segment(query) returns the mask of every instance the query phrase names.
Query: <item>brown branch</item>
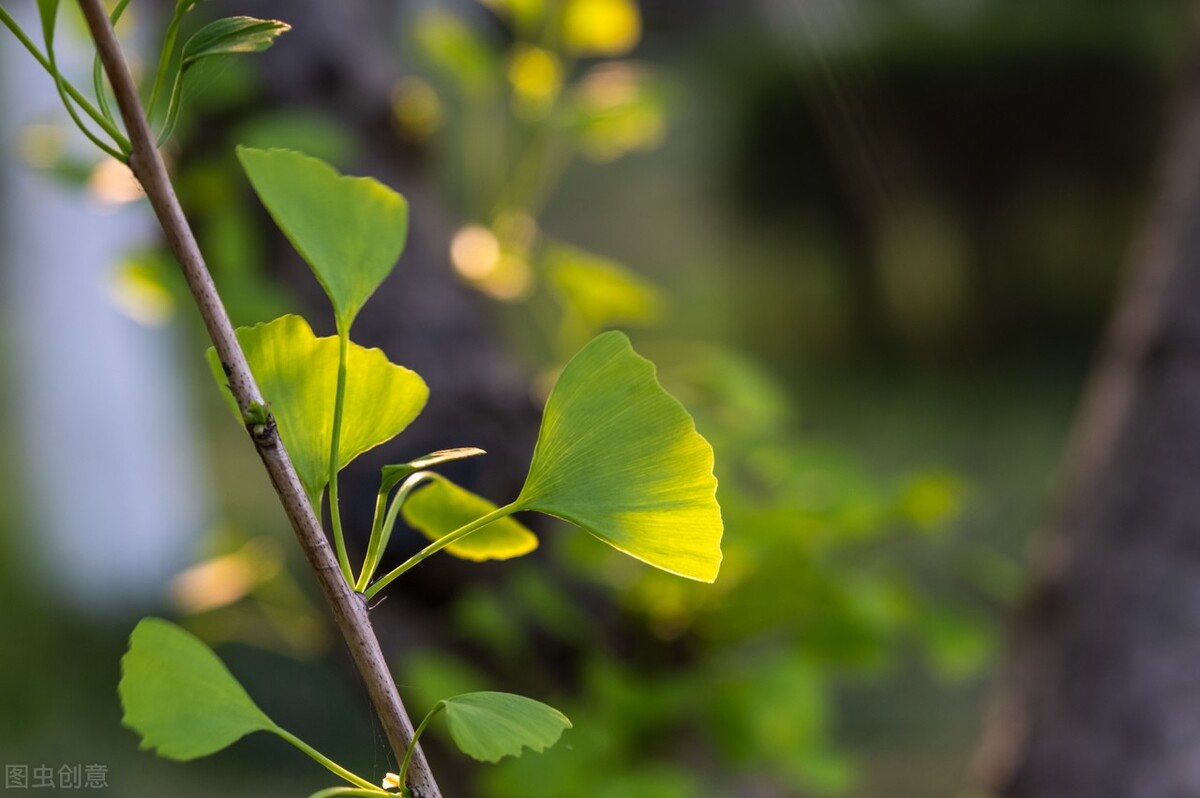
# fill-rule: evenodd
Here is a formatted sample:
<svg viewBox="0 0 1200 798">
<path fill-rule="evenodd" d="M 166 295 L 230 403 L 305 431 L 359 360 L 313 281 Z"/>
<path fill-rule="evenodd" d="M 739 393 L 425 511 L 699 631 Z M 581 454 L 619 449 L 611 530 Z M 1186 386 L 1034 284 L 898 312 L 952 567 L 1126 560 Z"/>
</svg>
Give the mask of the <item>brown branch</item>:
<svg viewBox="0 0 1200 798">
<path fill-rule="evenodd" d="M 263 399 L 171 183 L 102 0 L 79 0 L 132 142 L 129 165 L 146 192 L 172 251 L 177 258 L 228 379 L 229 386 L 243 414 Z M 258 428 L 251 436 L 301 546 L 332 609 L 333 615 L 365 684 L 398 762 L 402 760 L 413 735 L 413 726 L 401 700 L 368 617 L 364 599 L 347 585 L 273 422 Z M 440 792 L 419 745 L 415 749 L 410 766 L 409 786 L 418 798 L 440 798 Z"/>
</svg>

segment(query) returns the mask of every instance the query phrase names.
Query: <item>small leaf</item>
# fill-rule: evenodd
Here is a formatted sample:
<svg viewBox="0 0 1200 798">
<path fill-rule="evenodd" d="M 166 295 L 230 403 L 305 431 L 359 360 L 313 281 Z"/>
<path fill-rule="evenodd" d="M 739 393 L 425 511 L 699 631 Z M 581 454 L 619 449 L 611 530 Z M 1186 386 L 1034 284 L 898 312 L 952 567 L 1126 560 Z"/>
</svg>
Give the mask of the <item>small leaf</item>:
<svg viewBox="0 0 1200 798">
<path fill-rule="evenodd" d="M 524 746 L 540 753 L 556 743 L 564 729 L 573 727 L 568 718 L 556 709 L 540 702 L 514 694 L 495 692 L 475 692 L 443 700 L 450 735 L 460 750 L 479 761 L 496 762 L 505 756 L 520 756 Z"/>
<path fill-rule="evenodd" d="M 403 505 L 403 514 L 407 523 L 433 541 L 495 510 L 497 505 L 443 478 L 438 478 L 417 490 Z M 538 539 L 529 529 L 510 517 L 503 517 L 487 525 L 445 548 L 448 553 L 467 560 L 477 561 L 509 559 L 527 554 L 537 548 Z"/>
<path fill-rule="evenodd" d="M 160 756 L 181 761 L 191 760 L 220 751 L 247 734 L 257 731 L 274 731 L 278 728 L 255 704 L 217 656 L 201 641 L 178 626 L 158 618 L 147 618 L 140 621 L 130 637 L 130 647 L 122 659 L 122 674 L 119 691 L 124 711 L 123 723 L 141 736 L 143 749 L 156 749 Z"/>
<path fill-rule="evenodd" d="M 381 491 L 387 491 L 413 473 L 431 468 L 444 463 L 486 454 L 484 450 L 472 447 L 463 447 L 433 452 L 403 464 L 383 466 L 382 470 Z"/>
<path fill-rule="evenodd" d="M 305 320 L 291 314 L 268 323 L 237 330 L 253 373 L 278 425 L 279 433 L 310 497 L 316 502 L 327 482 L 338 363 L 338 340 L 335 336 L 316 338 Z M 388 361 L 382 351 L 350 344 L 345 403 L 339 451 L 339 470 L 364 452 L 397 436 L 422 411 L 428 396 L 428 388 L 418 374 Z M 214 350 L 208 350 L 213 375 L 230 400 L 224 374 Z"/>
<path fill-rule="evenodd" d="M 238 156 L 258 196 L 274 220 L 314 272 L 332 302 L 340 329 L 347 330 L 363 305 L 393 269 L 405 245 L 408 227 L 408 204 L 402 196 L 370 178 L 343 177 L 325 162 L 290 150 L 238 148 Z"/>
<path fill-rule="evenodd" d="M 636 354 L 624 334 L 610 331 L 592 340 L 567 364 L 548 400 L 527 481 L 515 504 L 521 509 L 539 511 L 574 523 L 621 551 L 665 571 L 701 581 L 714 582 L 720 566 L 723 525 L 717 500 L 711 445 L 697 433 L 689 413 L 658 384 L 652 363 Z"/>
<path fill-rule="evenodd" d="M 276 20 L 264 20 L 243 16 L 237 16 L 217 20 L 203 27 L 192 36 L 184 46 L 181 59 L 181 69 L 185 72 L 194 64 L 203 58 L 224 55 L 261 52 L 270 48 L 278 37 L 292 28 L 289 24 Z"/>
</svg>

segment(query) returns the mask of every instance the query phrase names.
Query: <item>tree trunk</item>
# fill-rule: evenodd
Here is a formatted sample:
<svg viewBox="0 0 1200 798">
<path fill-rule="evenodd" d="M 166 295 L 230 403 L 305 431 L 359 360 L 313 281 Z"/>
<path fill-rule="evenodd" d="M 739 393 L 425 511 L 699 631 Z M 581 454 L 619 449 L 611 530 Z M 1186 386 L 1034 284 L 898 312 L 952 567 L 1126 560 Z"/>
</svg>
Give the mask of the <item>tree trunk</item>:
<svg viewBox="0 0 1200 798">
<path fill-rule="evenodd" d="M 1200 794 L 1200 68 L 1193 68 L 1177 101 L 1157 202 L 1133 259 L 1131 279 L 1119 305 L 1077 423 L 1065 466 L 1065 492 L 1061 509 L 1037 559 L 1034 591 L 1019 619 L 1007 681 L 989 720 L 977 763 L 987 788 L 1010 798 L 1191 798 Z"/>
</svg>

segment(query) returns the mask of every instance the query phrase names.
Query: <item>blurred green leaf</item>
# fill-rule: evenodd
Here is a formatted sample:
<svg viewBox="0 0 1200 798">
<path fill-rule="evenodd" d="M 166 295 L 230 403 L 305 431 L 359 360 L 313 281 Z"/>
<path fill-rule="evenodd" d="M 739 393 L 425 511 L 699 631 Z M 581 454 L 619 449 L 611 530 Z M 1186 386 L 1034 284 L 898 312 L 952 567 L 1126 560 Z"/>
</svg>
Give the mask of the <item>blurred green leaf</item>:
<svg viewBox="0 0 1200 798">
<path fill-rule="evenodd" d="M 406 243 L 409 210 L 405 198 L 371 178 L 343 177 L 323 161 L 289 150 L 262 150 L 238 147 L 238 155 L 250 181 L 274 220 L 312 269 L 331 300 L 340 329 L 347 330 L 361 308 L 394 267 Z"/>
<path fill-rule="evenodd" d="M 260 149 L 279 148 L 300 151 L 330 163 L 339 163 L 350 157 L 355 150 L 356 145 L 353 135 L 343 122 L 331 115 L 314 110 L 298 109 L 287 109 L 256 113 L 237 129 L 232 139 L 247 147 Z"/>
<path fill-rule="evenodd" d="M 684 408 L 657 383 L 653 364 L 635 353 L 624 333 L 608 332 L 594 339 L 568 363 L 549 397 L 527 481 L 515 504 L 521 509 L 540 511 L 574 523 L 621 551 L 665 571 L 701 581 L 714 582 L 720 566 L 723 524 L 716 498 L 712 450 Z"/>
<path fill-rule="evenodd" d="M 338 339 L 333 336 L 317 338 L 303 318 L 289 314 L 268 323 L 238 330 L 238 336 L 257 382 L 275 418 L 281 436 L 310 498 L 316 503 L 327 482 L 338 360 Z M 428 388 L 418 374 L 388 361 L 382 351 L 351 344 L 348 357 L 345 408 L 339 452 L 339 469 L 364 452 L 395 437 L 421 412 L 428 397 Z M 211 372 L 232 404 L 225 376 L 214 349 L 208 351 Z"/>
<path fill-rule="evenodd" d="M 506 756 L 520 756 L 524 747 L 540 752 L 556 743 L 564 730 L 572 727 L 570 720 L 556 709 L 538 701 L 514 694 L 497 692 L 475 692 L 456 696 L 443 701 L 448 728 L 455 743 L 465 754 L 482 761 L 495 762 Z"/>
<path fill-rule="evenodd" d="M 382 468 L 381 491 L 387 491 L 413 473 L 431 468 L 448 462 L 486 454 L 484 450 L 472 447 L 464 447 L 435 451 L 403 464 L 387 465 Z"/>
<path fill-rule="evenodd" d="M 292 28 L 289 24 L 276 20 L 264 20 L 243 16 L 236 16 L 217 20 L 203 27 L 188 40 L 183 49 L 181 60 L 181 70 L 186 72 L 192 64 L 202 59 L 214 56 L 261 52 L 270 48 L 278 37 Z"/>
<path fill-rule="evenodd" d="M 436 69 L 451 78 L 462 92 L 469 95 L 476 94 L 490 86 L 495 85 L 499 76 L 503 74 L 499 59 L 493 49 L 477 32 L 450 13 L 434 9 L 419 15 L 413 30 L 417 48 Z"/>
<path fill-rule="evenodd" d="M 650 324 L 658 318 L 662 302 L 658 289 L 618 262 L 565 245 L 552 245 L 545 249 L 543 259 L 551 282 L 566 308 L 563 324 L 563 343 L 576 349 L 584 341 L 607 328 L 619 324 Z"/>
<path fill-rule="evenodd" d="M 201 641 L 178 626 L 157 618 L 141 620 L 131 635 L 129 649 L 122 659 L 122 674 L 119 691 L 124 711 L 123 723 L 141 736 L 143 749 L 156 749 L 160 756 L 181 761 L 203 757 L 221 750 L 247 734 L 257 731 L 274 731 L 277 727 L 256 705 L 216 655 Z"/>
<path fill-rule="evenodd" d="M 443 478 L 436 478 L 418 489 L 403 505 L 403 514 L 407 523 L 420 531 L 431 540 L 435 540 L 495 510 L 497 505 Z M 504 560 L 524 555 L 536 549 L 538 541 L 535 535 L 523 525 L 510 517 L 503 517 L 489 524 L 445 548 L 452 555 L 473 561 Z"/>
</svg>

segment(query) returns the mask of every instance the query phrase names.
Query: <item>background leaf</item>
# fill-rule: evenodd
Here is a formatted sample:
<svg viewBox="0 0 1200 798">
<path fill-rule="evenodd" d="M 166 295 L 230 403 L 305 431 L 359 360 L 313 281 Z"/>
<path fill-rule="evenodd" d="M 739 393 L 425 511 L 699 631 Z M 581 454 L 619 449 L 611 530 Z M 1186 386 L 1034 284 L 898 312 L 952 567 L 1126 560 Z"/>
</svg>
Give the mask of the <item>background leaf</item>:
<svg viewBox="0 0 1200 798">
<path fill-rule="evenodd" d="M 303 318 L 288 314 L 271 322 L 238 330 L 238 336 L 258 384 L 273 413 L 282 439 L 310 496 L 315 504 L 327 482 L 338 362 L 338 339 L 334 336 L 317 338 Z M 339 469 L 364 452 L 395 437 L 423 410 L 429 390 L 418 374 L 390 362 L 381 351 L 351 344 L 348 359 L 345 404 L 339 452 Z M 215 378 L 228 394 L 223 371 L 213 349 L 209 349 L 209 361 Z"/>
<path fill-rule="evenodd" d="M 515 504 L 568 520 L 625 553 L 671 573 L 707 582 L 715 581 L 720 565 L 723 526 L 717 502 L 712 447 L 697 433 L 689 413 L 658 384 L 652 364 L 634 352 L 627 338 L 617 331 L 597 336 L 568 363 L 549 397 L 527 481 Z"/>
<path fill-rule="evenodd" d="M 122 674 L 119 691 L 124 711 L 123 723 L 141 736 L 143 749 L 156 749 L 159 756 L 185 761 L 216 753 L 252 731 L 275 731 L 276 726 L 256 705 L 220 660 L 204 643 L 180 627 L 158 618 L 147 618 L 139 622 L 131 635 L 129 649 L 122 659 Z"/>
<path fill-rule="evenodd" d="M 570 720 L 556 709 L 538 701 L 514 694 L 497 692 L 477 692 L 460 695 L 444 700 L 447 723 L 452 739 L 465 754 L 482 761 L 495 762 L 506 756 L 520 756 L 523 746 L 540 752 L 556 743 L 564 730 L 572 726 Z"/>
<path fill-rule="evenodd" d="M 443 478 L 438 478 L 419 488 L 403 505 L 403 514 L 407 523 L 420 531 L 431 540 L 436 540 L 496 509 L 497 505 Z M 509 559 L 526 554 L 537 548 L 538 538 L 526 527 L 510 517 L 504 517 L 487 525 L 445 548 L 447 552 L 461 558 L 476 561 Z"/>
<path fill-rule="evenodd" d="M 263 20 L 245 16 L 236 16 L 217 20 L 203 27 L 192 36 L 184 46 L 180 67 L 184 72 L 194 63 L 206 57 L 265 51 L 273 45 L 276 38 L 292 28 L 287 23 L 276 20 Z"/>
<path fill-rule="evenodd" d="M 408 226 L 408 204 L 402 196 L 370 178 L 343 177 L 325 162 L 293 151 L 277 149 L 263 150 L 240 147 L 237 154 L 258 196 L 274 220 L 314 272 L 330 298 L 341 329 L 347 329 L 362 306 L 391 271 L 405 246 Z"/>
</svg>

